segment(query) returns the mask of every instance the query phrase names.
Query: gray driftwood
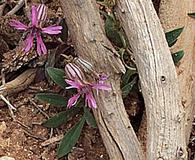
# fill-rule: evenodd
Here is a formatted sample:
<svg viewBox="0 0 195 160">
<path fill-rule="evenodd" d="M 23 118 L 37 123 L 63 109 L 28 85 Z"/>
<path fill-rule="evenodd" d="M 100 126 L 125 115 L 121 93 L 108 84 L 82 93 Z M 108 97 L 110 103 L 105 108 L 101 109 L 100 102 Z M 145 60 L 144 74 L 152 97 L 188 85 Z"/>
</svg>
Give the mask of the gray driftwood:
<svg viewBox="0 0 195 160">
<path fill-rule="evenodd" d="M 119 0 L 118 3 L 117 14 L 126 33 L 133 50 L 137 67 L 139 73 L 142 91 L 144 97 L 147 119 L 147 145 L 146 150 L 147 160 L 155 160 L 160 159 L 164 160 L 187 159 L 185 139 L 184 122 L 184 114 L 179 91 L 177 75 L 170 51 L 166 42 L 165 36 L 159 20 L 154 8 L 151 0 Z"/>
<path fill-rule="evenodd" d="M 100 132 L 106 148 L 111 160 L 143 160 L 143 154 L 140 145 L 130 123 L 122 101 L 120 86 L 120 81 L 121 73 L 124 72 L 124 68 L 119 59 L 116 52 L 106 37 L 103 29 L 101 20 L 95 0 L 61 0 L 62 7 L 70 32 L 77 54 L 81 57 L 89 61 L 94 65 L 98 72 L 103 72 L 109 75 L 108 83 L 112 86 L 112 92 L 100 92 L 98 97 L 96 96 L 98 107 L 94 112 L 95 117 L 97 121 Z"/>
<path fill-rule="evenodd" d="M 188 143 L 191 132 L 192 127 L 192 123 L 194 119 L 195 109 L 194 91 L 194 85 L 195 87 L 194 81 L 195 71 L 193 67 L 194 63 L 195 49 L 194 37 L 195 33 L 195 20 L 187 15 L 195 10 L 195 0 L 188 0 L 182 1 L 172 0 L 166 1 L 168 0 L 161 0 L 160 7 L 159 15 L 161 23 L 165 31 L 166 32 L 177 28 L 184 27 L 183 31 L 177 42 L 171 49 L 173 53 L 178 51 L 180 50 L 184 50 L 185 54 L 181 61 L 181 63 L 176 67 L 177 69 L 178 76 L 180 89 L 181 93 L 181 99 L 185 112 L 186 139 L 186 143 Z M 175 4 L 176 4 L 177 2 L 177 8 Z"/>
</svg>

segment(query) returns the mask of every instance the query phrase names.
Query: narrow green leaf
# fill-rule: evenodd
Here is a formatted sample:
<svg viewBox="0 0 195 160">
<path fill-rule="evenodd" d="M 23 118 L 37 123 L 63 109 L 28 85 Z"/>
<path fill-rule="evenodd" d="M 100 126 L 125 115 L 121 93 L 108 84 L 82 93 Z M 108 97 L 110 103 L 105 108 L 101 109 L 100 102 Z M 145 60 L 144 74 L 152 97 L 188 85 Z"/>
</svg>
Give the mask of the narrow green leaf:
<svg viewBox="0 0 195 160">
<path fill-rule="evenodd" d="M 105 27 L 104 25 L 105 29 L 106 35 L 111 42 L 118 47 L 122 48 L 126 48 L 127 46 L 127 39 L 125 37 L 124 31 L 123 33 L 121 29 L 120 31 L 120 28 L 114 16 L 114 14 L 108 15 L 109 14 L 104 14 L 105 18 L 106 16 Z"/>
<path fill-rule="evenodd" d="M 4 3 L 6 2 L 4 0 L 0 0 L 0 5 Z"/>
<path fill-rule="evenodd" d="M 136 78 L 132 78 L 134 79 L 122 88 L 122 95 L 124 99 L 130 92 L 133 88 L 133 87 L 136 83 L 137 81 L 137 77 L 134 77 Z"/>
<path fill-rule="evenodd" d="M 188 13 L 188 17 L 189 15 L 190 17 L 195 19 L 195 12 L 191 13 Z"/>
<path fill-rule="evenodd" d="M 177 52 L 172 54 L 172 59 L 173 57 L 174 64 L 176 64 L 181 60 L 184 55 L 184 51 L 182 50 L 181 50 Z"/>
<path fill-rule="evenodd" d="M 60 95 L 53 93 L 38 93 L 37 95 L 36 93 L 36 98 L 37 98 L 42 101 L 46 102 L 53 105 L 60 106 L 67 106 L 68 98 L 66 98 Z"/>
<path fill-rule="evenodd" d="M 89 125 L 94 128 L 98 128 L 97 127 L 96 121 L 94 117 L 90 112 L 88 108 L 84 107 L 84 113 L 85 119 L 88 125 Z"/>
<path fill-rule="evenodd" d="M 65 124 L 69 119 L 77 114 L 80 110 L 80 108 L 76 107 L 74 107 L 70 109 L 66 111 L 64 111 L 59 113 L 47 120 L 42 123 L 43 126 L 50 128 L 56 128 L 63 124 Z"/>
<path fill-rule="evenodd" d="M 169 47 L 173 46 L 177 40 L 178 36 L 179 37 L 183 30 L 183 26 L 182 28 L 178 28 L 166 33 L 165 32 L 166 39 L 168 43 Z"/>
<path fill-rule="evenodd" d="M 60 39 L 61 37 L 62 41 L 66 43 L 68 38 L 68 27 L 64 18 L 60 21 L 60 25 L 63 27 L 60 34 Z"/>
<path fill-rule="evenodd" d="M 55 83 L 59 85 L 63 88 L 65 88 L 67 86 L 65 82 L 65 74 L 63 70 L 51 67 L 49 67 L 46 69 L 48 74 Z"/>
<path fill-rule="evenodd" d="M 128 84 L 129 80 L 130 80 L 131 76 L 137 72 L 136 70 L 132 70 L 128 69 L 128 71 L 127 69 L 125 73 L 122 77 L 122 87 Z"/>
<path fill-rule="evenodd" d="M 79 138 L 83 127 L 85 122 L 85 117 L 83 116 L 78 123 L 67 132 L 63 138 L 58 148 L 57 153 L 58 158 L 60 158 L 64 156 L 70 152 L 72 148 L 73 147 L 74 147 L 77 142 Z"/>
<path fill-rule="evenodd" d="M 52 128 L 56 128 L 60 126 L 61 124 L 66 123 L 66 122 L 68 119 L 67 115 L 65 111 L 64 111 L 62 112 L 61 112 L 50 118 L 42 123 L 43 126 L 45 127 Z"/>
</svg>

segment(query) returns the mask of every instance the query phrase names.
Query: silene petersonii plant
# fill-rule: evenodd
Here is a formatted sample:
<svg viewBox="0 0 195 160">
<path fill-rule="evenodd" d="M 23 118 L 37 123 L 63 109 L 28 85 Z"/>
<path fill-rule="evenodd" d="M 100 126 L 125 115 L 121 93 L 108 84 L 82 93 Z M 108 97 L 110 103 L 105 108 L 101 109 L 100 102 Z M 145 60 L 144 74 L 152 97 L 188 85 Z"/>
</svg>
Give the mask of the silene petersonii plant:
<svg viewBox="0 0 195 160">
<path fill-rule="evenodd" d="M 44 122 L 43 121 L 43 126 L 54 128 L 66 123 L 70 118 L 74 116 L 82 110 L 83 110 L 83 114 L 77 123 L 69 130 L 65 134 L 58 147 L 57 155 L 59 158 L 64 156 L 70 152 L 77 142 L 80 136 L 83 127 L 85 122 L 95 128 L 96 124 L 95 120 L 93 116 L 90 112 L 89 108 L 96 109 L 97 105 L 93 94 L 95 91 L 97 96 L 98 93 L 103 91 L 108 92 L 111 90 L 111 86 L 105 82 L 108 78 L 107 74 L 102 73 L 100 74 L 95 71 L 92 65 L 88 62 L 80 58 L 76 58 L 74 62 L 66 64 L 65 71 L 60 69 L 54 68 L 47 68 L 47 72 L 53 81 L 67 91 L 67 95 L 71 95 L 68 97 L 64 97 L 55 93 L 39 93 L 35 96 L 41 100 L 49 103 L 53 105 L 65 107 L 65 111 L 63 111 L 52 117 Z M 86 79 L 85 74 L 87 71 L 91 76 L 90 82 Z"/>
<path fill-rule="evenodd" d="M 47 16 L 47 9 L 45 5 L 43 4 L 37 5 L 39 6 L 32 5 L 31 10 L 31 12 L 29 16 L 30 23 L 27 25 L 22 23 L 22 22 L 12 19 L 10 22 L 10 26 L 14 27 L 15 29 L 23 31 L 27 33 L 27 36 L 24 42 L 23 46 L 23 50 L 26 52 L 30 51 L 30 50 L 33 46 L 34 39 L 36 39 L 37 54 L 39 55 L 48 53 L 45 45 L 42 39 L 41 34 L 44 33 L 48 34 L 53 35 L 61 33 L 62 27 L 62 26 L 53 25 L 51 26 L 46 27 L 42 27 L 42 23 L 46 20 Z"/>
</svg>

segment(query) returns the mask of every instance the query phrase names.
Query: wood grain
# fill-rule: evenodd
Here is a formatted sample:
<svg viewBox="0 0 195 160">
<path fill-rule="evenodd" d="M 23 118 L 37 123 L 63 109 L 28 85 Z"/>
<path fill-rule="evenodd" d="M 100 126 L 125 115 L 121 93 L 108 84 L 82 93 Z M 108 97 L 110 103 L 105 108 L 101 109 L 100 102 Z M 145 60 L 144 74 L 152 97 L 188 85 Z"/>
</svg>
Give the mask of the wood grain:
<svg viewBox="0 0 195 160">
<path fill-rule="evenodd" d="M 188 14 L 195 11 L 195 0 L 187 0 L 183 1 L 177 0 L 161 0 L 159 16 L 160 16 L 160 20 L 164 29 L 165 32 L 172 30 L 177 28 L 184 27 L 184 29 L 176 44 L 170 49 L 173 53 L 183 49 L 185 53 L 185 54 L 179 66 L 175 67 L 177 68 L 177 70 L 179 81 L 179 85 L 182 98 L 182 102 L 185 112 L 186 139 L 186 143 L 188 143 L 191 130 L 192 126 L 192 122 L 194 118 L 195 111 L 194 110 L 195 104 L 195 100 L 192 101 L 193 97 L 192 92 L 194 92 L 192 88 L 194 77 L 195 71 L 193 68 L 193 63 L 195 63 L 194 59 L 195 53 L 195 48 L 194 44 L 195 36 L 195 20 L 189 17 Z"/>
<path fill-rule="evenodd" d="M 130 43 L 135 57 L 135 61 L 138 69 L 142 91 L 145 103 L 147 119 L 147 145 L 146 150 L 147 160 L 155 160 L 160 159 L 164 160 L 187 159 L 184 125 L 184 113 L 179 92 L 178 80 L 175 68 L 160 22 L 154 8 L 151 0 L 118 0 L 118 7 L 116 11 Z"/>
<path fill-rule="evenodd" d="M 108 92 L 100 92 L 96 99 L 98 107 L 94 112 L 95 117 L 104 143 L 108 153 L 111 160 L 143 160 L 143 154 L 140 145 L 130 123 L 122 101 L 120 86 L 120 81 L 121 73 L 125 71 L 123 66 L 120 60 L 117 56 L 116 52 L 106 37 L 102 25 L 103 23 L 100 17 L 96 4 L 96 0 L 61 0 L 62 7 L 64 14 L 74 45 L 76 51 L 79 56 L 94 65 L 98 72 L 103 72 L 109 75 L 108 83 L 112 86 L 112 91 Z"/>
</svg>

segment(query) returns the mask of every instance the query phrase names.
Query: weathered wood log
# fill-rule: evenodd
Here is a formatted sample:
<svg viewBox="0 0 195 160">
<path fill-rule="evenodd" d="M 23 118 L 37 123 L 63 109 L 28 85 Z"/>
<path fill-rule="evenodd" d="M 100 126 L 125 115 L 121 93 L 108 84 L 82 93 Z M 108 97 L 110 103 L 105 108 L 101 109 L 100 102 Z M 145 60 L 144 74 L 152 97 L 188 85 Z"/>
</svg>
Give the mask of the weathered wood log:
<svg viewBox="0 0 195 160">
<path fill-rule="evenodd" d="M 125 31 L 135 57 L 135 61 L 138 69 L 142 91 L 145 103 L 147 119 L 147 152 L 146 150 L 147 160 L 155 160 L 160 159 L 164 160 L 187 159 L 184 125 L 184 113 L 179 92 L 178 80 L 174 64 L 172 60 L 170 51 L 166 41 L 164 33 L 158 17 L 155 11 L 151 0 L 119 0 L 117 6 L 116 11 L 118 16 Z"/>
<path fill-rule="evenodd" d="M 177 68 L 177 70 L 179 81 L 180 90 L 182 98 L 182 104 L 184 108 L 185 112 L 186 129 L 186 143 L 188 143 L 191 130 L 192 126 L 192 122 L 194 118 L 194 105 L 192 103 L 192 86 L 194 77 L 193 72 L 192 66 L 193 64 L 193 57 L 195 53 L 194 41 L 195 29 L 195 20 L 189 17 L 188 14 L 195 11 L 195 0 L 187 0 L 183 1 L 177 0 L 161 0 L 160 9 L 159 15 L 161 23 L 165 31 L 166 32 L 177 28 L 184 27 L 184 29 L 176 44 L 173 46 L 171 50 L 173 53 L 178 51 L 182 49 L 184 50 L 185 54 L 181 62 Z"/>
<path fill-rule="evenodd" d="M 103 72 L 109 75 L 108 83 L 110 83 L 112 87 L 112 91 L 107 93 L 101 92 L 96 97 L 98 108 L 94 112 L 95 117 L 104 143 L 109 155 L 111 160 L 143 160 L 143 154 L 140 145 L 130 123 L 122 101 L 120 86 L 120 80 L 121 72 L 125 70 L 121 62 L 117 56 L 116 52 L 106 37 L 104 33 L 100 16 L 98 12 L 98 8 L 96 8 L 96 4 L 95 0 L 61 0 L 62 7 L 67 24 L 68 25 L 75 49 L 79 56 L 89 61 L 94 65 L 98 72 Z"/>
</svg>

